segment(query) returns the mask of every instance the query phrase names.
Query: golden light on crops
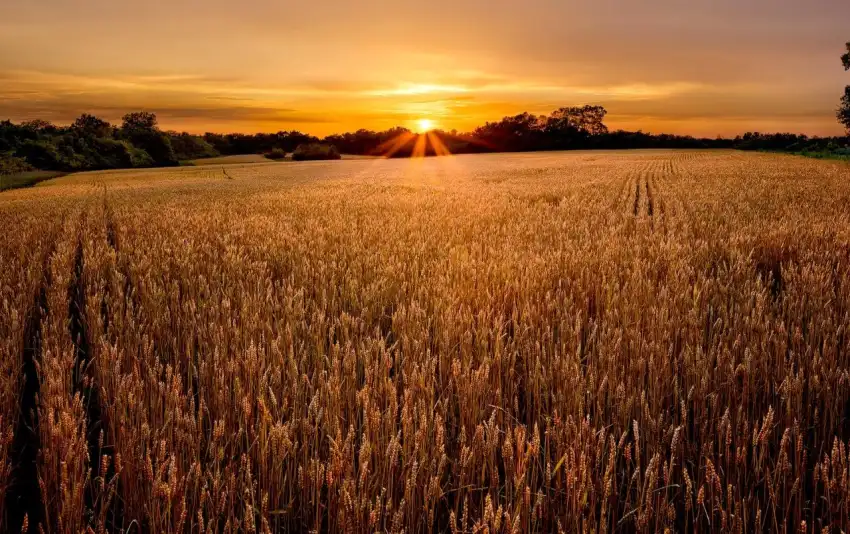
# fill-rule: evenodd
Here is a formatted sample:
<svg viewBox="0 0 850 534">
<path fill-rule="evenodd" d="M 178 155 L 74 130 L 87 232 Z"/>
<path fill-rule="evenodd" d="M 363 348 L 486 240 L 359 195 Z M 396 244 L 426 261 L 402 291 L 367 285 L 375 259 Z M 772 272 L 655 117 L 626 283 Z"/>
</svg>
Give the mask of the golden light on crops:
<svg viewBox="0 0 850 534">
<path fill-rule="evenodd" d="M 467 156 L 459 160 L 423 159 L 411 164 L 380 160 L 303 165 L 242 163 L 71 175 L 0 195 L 0 511 L 3 532 L 20 532 L 25 513 L 31 532 L 453 532 L 715 532 L 846 530 L 850 500 L 847 405 L 850 394 L 850 337 L 846 332 L 850 284 L 850 186 L 845 163 L 731 151 L 620 151 Z M 438 152 L 439 135 L 406 132 L 383 147 L 388 152 Z"/>
</svg>

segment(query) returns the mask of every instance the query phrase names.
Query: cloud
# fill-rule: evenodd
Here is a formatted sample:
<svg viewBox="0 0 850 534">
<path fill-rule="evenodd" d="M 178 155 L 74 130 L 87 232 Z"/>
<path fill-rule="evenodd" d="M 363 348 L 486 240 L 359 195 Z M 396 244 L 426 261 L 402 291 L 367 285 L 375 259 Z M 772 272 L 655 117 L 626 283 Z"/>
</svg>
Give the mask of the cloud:
<svg viewBox="0 0 850 534">
<path fill-rule="evenodd" d="M 214 95 L 210 95 L 205 97 L 205 99 L 210 100 L 234 101 L 252 101 L 256 99 L 245 97 L 221 96 Z"/>
<path fill-rule="evenodd" d="M 266 128 L 270 125 L 299 124 L 321 124 L 330 122 L 328 115 L 305 112 L 294 109 L 282 108 L 223 105 L 214 107 L 190 106 L 175 106 L 164 103 L 134 106 L 128 105 L 112 105 L 85 99 L 70 102 L 63 100 L 12 100 L 0 98 L 0 115 L 19 121 L 39 118 L 62 124 L 70 123 L 82 113 L 90 113 L 101 117 L 112 122 L 118 122 L 125 113 L 142 109 L 155 112 L 165 128 L 169 127 L 169 123 L 196 122 L 212 121 L 218 123 L 248 123 Z"/>
</svg>

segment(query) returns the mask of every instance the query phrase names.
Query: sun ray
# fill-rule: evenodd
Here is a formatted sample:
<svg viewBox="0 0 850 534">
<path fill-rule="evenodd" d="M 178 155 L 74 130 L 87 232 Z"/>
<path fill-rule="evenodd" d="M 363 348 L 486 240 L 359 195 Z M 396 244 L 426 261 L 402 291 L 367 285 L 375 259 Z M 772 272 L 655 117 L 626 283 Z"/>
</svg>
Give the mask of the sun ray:
<svg viewBox="0 0 850 534">
<path fill-rule="evenodd" d="M 391 158 L 412 140 L 415 135 L 409 132 L 405 132 L 380 145 L 376 150 L 380 156 L 387 158 Z"/>
<path fill-rule="evenodd" d="M 437 156 L 444 156 L 451 155 L 451 153 L 442 140 L 439 135 L 435 132 L 431 131 L 426 133 L 425 135 L 434 151 Z"/>
<path fill-rule="evenodd" d="M 418 135 L 411 156 L 413 158 L 423 158 L 426 156 L 427 146 L 427 135 Z"/>
</svg>

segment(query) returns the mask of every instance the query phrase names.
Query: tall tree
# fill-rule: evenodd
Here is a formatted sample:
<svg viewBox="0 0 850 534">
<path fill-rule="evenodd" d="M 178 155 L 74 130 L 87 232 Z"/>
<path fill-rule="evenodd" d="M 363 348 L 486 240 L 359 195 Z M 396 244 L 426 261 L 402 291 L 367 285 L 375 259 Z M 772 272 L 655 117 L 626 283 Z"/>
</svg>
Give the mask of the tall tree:
<svg viewBox="0 0 850 534">
<path fill-rule="evenodd" d="M 849 135 L 850 133 L 850 86 L 846 86 L 844 95 L 841 100 L 841 104 L 837 112 L 837 117 L 840 123 L 844 125 Z M 850 70 L 850 42 L 846 43 L 847 52 L 842 57 L 842 62 L 845 70 Z"/>
<path fill-rule="evenodd" d="M 548 120 L 550 128 L 563 130 L 570 128 L 574 128 L 588 135 L 600 135 L 608 132 L 608 128 L 604 125 L 604 119 L 607 113 L 604 107 L 597 106 L 586 105 L 582 107 L 569 107 L 561 108 L 552 113 Z"/>
<path fill-rule="evenodd" d="M 111 124 L 93 115 L 84 113 L 80 117 L 76 119 L 71 128 L 75 131 L 82 135 L 93 137 L 110 137 L 113 129 Z"/>
<path fill-rule="evenodd" d="M 170 166 L 177 165 L 178 161 L 169 136 L 157 128 L 157 116 L 153 113 L 140 111 L 126 114 L 122 119 L 121 131 L 123 136 L 131 142 L 134 146 L 143 150 L 150 156 L 157 166 Z"/>
<path fill-rule="evenodd" d="M 157 129 L 157 118 L 155 114 L 150 112 L 139 111 L 125 114 L 122 118 L 122 129 L 128 134 L 133 133 L 137 133 L 141 131 L 152 131 Z"/>
</svg>

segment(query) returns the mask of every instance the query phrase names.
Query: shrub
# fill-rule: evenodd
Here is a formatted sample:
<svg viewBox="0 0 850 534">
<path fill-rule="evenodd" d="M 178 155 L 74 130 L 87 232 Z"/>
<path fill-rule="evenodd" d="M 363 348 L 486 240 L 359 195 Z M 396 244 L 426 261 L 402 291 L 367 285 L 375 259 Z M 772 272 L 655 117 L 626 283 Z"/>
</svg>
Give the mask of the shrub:
<svg viewBox="0 0 850 534">
<path fill-rule="evenodd" d="M 317 143 L 301 144 L 297 147 L 292 156 L 293 161 L 328 160 L 337 160 L 341 159 L 341 155 L 335 146 L 331 145 Z"/>
<path fill-rule="evenodd" d="M 93 159 L 87 159 L 87 167 L 115 169 L 120 168 L 145 167 L 152 166 L 154 162 L 150 155 L 145 151 L 135 147 L 127 141 L 118 141 L 110 139 L 96 139 L 94 145 Z"/>
<path fill-rule="evenodd" d="M 178 166 L 178 160 L 171 143 L 171 139 L 168 135 L 156 130 L 141 130 L 133 133 L 129 139 L 132 144 L 148 153 L 156 166 Z"/>
<path fill-rule="evenodd" d="M 23 159 L 6 154 L 0 154 L 0 175 L 7 175 L 30 171 L 34 168 Z"/>
<path fill-rule="evenodd" d="M 48 142 L 42 141 L 26 141 L 16 152 L 16 156 L 25 160 L 27 164 L 35 168 L 45 170 L 70 170 L 69 165 L 58 151 L 56 146 Z"/>
<path fill-rule="evenodd" d="M 209 143 L 200 136 L 196 136 L 186 133 L 174 134 L 176 133 L 169 133 L 170 141 L 177 159 L 181 161 L 215 157 L 220 155 L 218 151 Z"/>
<path fill-rule="evenodd" d="M 265 157 L 269 159 L 278 161 L 283 160 L 287 157 L 287 152 L 280 148 L 275 148 L 265 154 Z"/>
</svg>

